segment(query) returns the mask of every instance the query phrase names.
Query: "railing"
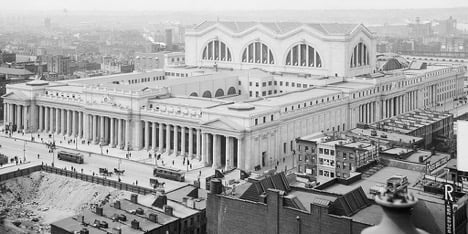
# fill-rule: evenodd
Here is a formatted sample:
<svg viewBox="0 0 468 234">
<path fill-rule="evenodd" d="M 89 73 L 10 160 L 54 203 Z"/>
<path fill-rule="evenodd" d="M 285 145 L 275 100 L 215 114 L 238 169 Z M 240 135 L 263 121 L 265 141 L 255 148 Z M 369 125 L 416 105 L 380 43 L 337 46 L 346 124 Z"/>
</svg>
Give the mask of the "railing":
<svg viewBox="0 0 468 234">
<path fill-rule="evenodd" d="M 10 179 L 27 175 L 37 171 L 43 171 L 81 180 L 84 181 L 114 188 L 144 195 L 154 193 L 155 190 L 148 188 L 116 181 L 96 176 L 89 175 L 73 171 L 63 169 L 44 165 L 38 165 L 34 166 L 5 173 L 6 174 L 0 174 L 0 182 Z"/>
</svg>

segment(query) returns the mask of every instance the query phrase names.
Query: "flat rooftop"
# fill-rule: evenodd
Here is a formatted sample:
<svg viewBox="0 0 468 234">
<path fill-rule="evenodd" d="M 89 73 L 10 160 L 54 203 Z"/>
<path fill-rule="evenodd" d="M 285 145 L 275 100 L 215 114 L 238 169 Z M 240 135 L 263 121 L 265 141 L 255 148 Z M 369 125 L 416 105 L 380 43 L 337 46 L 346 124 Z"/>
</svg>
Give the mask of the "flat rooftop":
<svg viewBox="0 0 468 234">
<path fill-rule="evenodd" d="M 151 104 L 163 104 L 170 105 L 183 106 L 192 107 L 205 108 L 214 106 L 226 103 L 226 101 L 223 101 L 218 99 L 214 99 L 195 97 L 189 97 L 179 96 L 177 97 L 172 97 L 157 99 L 150 99 L 149 102 Z"/>
<path fill-rule="evenodd" d="M 409 144 L 417 143 L 423 140 L 424 139 L 420 137 L 416 137 L 398 133 L 380 131 L 378 130 L 374 130 L 378 133 L 377 134 L 376 136 L 372 136 L 371 133 L 372 129 L 366 129 L 357 128 L 349 130 L 351 133 L 362 136 L 380 140 L 387 141 L 391 141 L 398 142 L 400 141 L 404 143 Z M 381 137 L 386 134 L 386 137 Z"/>
<path fill-rule="evenodd" d="M 284 94 L 280 94 L 275 96 L 266 97 L 257 101 L 253 101 L 249 102 L 250 104 L 274 107 L 280 107 L 286 105 L 296 104 L 302 101 L 306 101 L 311 100 L 315 98 L 319 98 L 328 96 L 341 94 L 342 92 L 335 90 L 322 88 L 318 88 L 312 87 L 314 88 L 309 88 L 301 90 L 290 92 Z"/>
</svg>

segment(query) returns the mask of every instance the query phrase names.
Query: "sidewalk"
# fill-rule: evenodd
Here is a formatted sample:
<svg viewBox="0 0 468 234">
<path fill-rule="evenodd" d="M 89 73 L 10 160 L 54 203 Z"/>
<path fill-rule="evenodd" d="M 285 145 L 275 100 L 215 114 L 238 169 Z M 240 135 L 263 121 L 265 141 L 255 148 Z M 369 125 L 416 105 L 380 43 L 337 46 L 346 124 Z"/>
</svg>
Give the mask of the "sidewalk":
<svg viewBox="0 0 468 234">
<path fill-rule="evenodd" d="M 45 144 L 55 141 L 57 147 L 56 152 L 62 148 L 66 150 L 67 149 L 83 152 L 85 156 L 93 154 L 109 157 L 119 158 L 125 160 L 129 160 L 148 165 L 155 165 L 155 161 L 157 161 L 157 165 L 186 171 L 192 171 L 201 169 L 205 167 L 202 162 L 201 162 L 195 158 L 188 158 L 188 159 L 192 165 L 192 168 L 183 163 L 184 157 L 180 156 L 168 155 L 165 153 L 161 154 L 160 160 L 156 160 L 154 158 L 153 151 L 142 150 L 136 151 L 134 150 L 130 151 L 126 151 L 111 147 L 106 145 L 102 147 L 91 143 L 88 145 L 87 143 L 83 144 L 80 139 L 76 140 L 79 142 L 72 143 L 76 139 L 73 137 L 65 137 L 62 135 L 55 134 L 49 138 L 49 134 L 43 133 L 28 133 L 24 134 L 20 133 L 13 133 L 11 137 L 29 142 L 31 142 L 31 137 L 35 137 L 33 142 L 46 146 Z M 9 136 L 2 131 L 0 134 L 1 137 L 9 138 Z M 126 158 L 127 153 L 131 154 L 130 158 Z M 151 158 L 148 156 L 151 152 Z"/>
</svg>

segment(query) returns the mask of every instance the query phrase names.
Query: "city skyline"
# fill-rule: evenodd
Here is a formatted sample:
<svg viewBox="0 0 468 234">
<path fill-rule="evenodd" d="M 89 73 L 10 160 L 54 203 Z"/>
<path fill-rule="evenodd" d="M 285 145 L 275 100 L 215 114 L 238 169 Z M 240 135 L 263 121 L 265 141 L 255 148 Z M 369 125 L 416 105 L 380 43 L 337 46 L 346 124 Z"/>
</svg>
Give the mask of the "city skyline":
<svg viewBox="0 0 468 234">
<path fill-rule="evenodd" d="M 72 0 L 68 1 L 52 0 L 37 1 L 23 0 L 19 0 L 12 4 L 2 6 L 4 11 L 48 11 L 52 10 L 81 11 L 197 11 L 201 10 L 214 11 L 245 10 L 348 10 L 371 9 L 419 9 L 442 8 L 451 8 L 468 7 L 468 2 L 461 0 L 438 1 L 432 0 L 422 2 L 420 1 L 410 1 L 398 0 L 389 2 L 385 2 L 368 0 L 358 0 L 348 1 L 330 0 L 325 2 L 301 0 L 285 1 L 280 1 L 258 0 L 253 2 L 245 0 L 231 1 L 223 1 L 209 0 L 189 1 L 191 0 L 180 0 L 161 3 L 157 1 L 136 0 L 129 4 L 122 0 L 111 1 Z"/>
</svg>

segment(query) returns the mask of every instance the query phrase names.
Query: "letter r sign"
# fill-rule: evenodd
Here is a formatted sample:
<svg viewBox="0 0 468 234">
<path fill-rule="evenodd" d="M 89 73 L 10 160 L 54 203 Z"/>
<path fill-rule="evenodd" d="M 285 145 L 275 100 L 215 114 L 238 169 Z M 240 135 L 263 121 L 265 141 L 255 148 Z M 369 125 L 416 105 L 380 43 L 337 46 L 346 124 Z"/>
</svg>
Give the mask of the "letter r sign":
<svg viewBox="0 0 468 234">
<path fill-rule="evenodd" d="M 445 184 L 444 188 L 445 186 L 444 192 L 445 190 L 444 196 L 444 200 L 447 201 L 453 202 L 454 200 L 452 194 L 453 191 L 454 193 L 454 189 L 453 185 L 449 184 Z"/>
</svg>

